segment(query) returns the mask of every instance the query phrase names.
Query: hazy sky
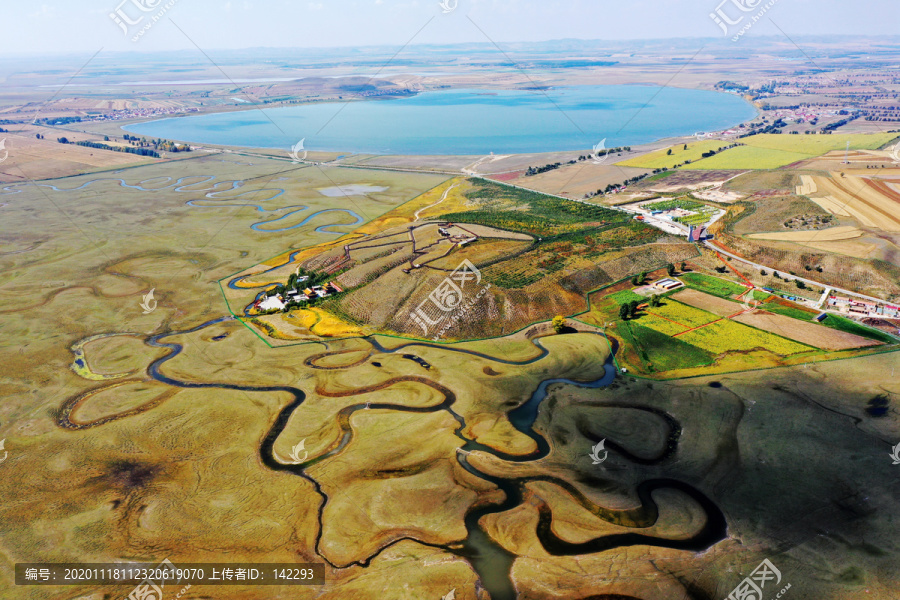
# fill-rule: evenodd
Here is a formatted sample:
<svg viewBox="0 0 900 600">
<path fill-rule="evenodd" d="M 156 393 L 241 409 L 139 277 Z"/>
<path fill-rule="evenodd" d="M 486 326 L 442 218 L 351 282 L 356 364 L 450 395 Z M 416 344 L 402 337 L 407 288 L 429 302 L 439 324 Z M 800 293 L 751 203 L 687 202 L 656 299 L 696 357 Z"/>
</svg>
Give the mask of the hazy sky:
<svg viewBox="0 0 900 600">
<path fill-rule="evenodd" d="M 448 6 L 459 5 L 446 15 L 436 0 L 123 0 L 0 0 L 0 49 L 5 57 L 19 53 L 48 53 L 132 50 L 147 52 L 195 48 L 189 38 L 202 48 L 305 47 L 380 45 L 401 46 L 411 40 L 416 43 L 486 42 L 485 34 L 495 41 L 537 41 L 566 38 L 597 39 L 629 39 L 683 37 L 726 37 L 709 16 L 723 0 L 443 0 Z M 778 35 L 768 16 L 790 35 L 893 34 L 900 32 L 900 2 L 896 0 L 778 0 L 742 42 L 754 35 Z M 769 0 L 726 0 L 722 10 L 729 14 L 740 14 L 733 2 L 762 8 Z M 164 16 L 135 43 L 130 37 L 169 4 Z M 109 15 L 117 10 L 128 19 L 140 22 L 125 32 Z M 479 31 L 467 17 L 484 30 Z"/>
</svg>

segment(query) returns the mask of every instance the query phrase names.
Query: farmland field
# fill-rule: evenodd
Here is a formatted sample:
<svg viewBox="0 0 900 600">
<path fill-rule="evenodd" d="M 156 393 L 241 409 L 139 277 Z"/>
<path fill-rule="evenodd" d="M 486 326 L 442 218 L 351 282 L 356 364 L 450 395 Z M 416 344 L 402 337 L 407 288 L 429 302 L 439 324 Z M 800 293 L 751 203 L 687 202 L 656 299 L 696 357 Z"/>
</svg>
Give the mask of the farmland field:
<svg viewBox="0 0 900 600">
<path fill-rule="evenodd" d="M 684 144 L 679 144 L 617 163 L 618 166 L 636 167 L 648 169 L 663 168 L 672 168 L 676 165 L 683 163 L 687 160 L 694 161 L 700 160 L 704 152 L 728 146 L 730 143 L 717 140 L 704 140 L 687 143 L 687 150 L 684 149 Z M 666 154 L 669 150 L 673 151 L 671 155 Z"/>
<path fill-rule="evenodd" d="M 897 212 L 900 205 L 900 195 L 880 181 L 848 175 L 843 177 L 836 173 L 832 173 L 831 177 L 813 176 L 804 179 L 804 187 L 809 188 L 807 195 L 824 209 L 835 214 L 853 217 L 862 225 L 876 228 L 891 232 L 900 232 L 900 217 Z"/>
<path fill-rule="evenodd" d="M 742 146 L 727 150 L 714 156 L 696 161 L 681 168 L 692 170 L 719 169 L 773 169 L 818 156 L 833 150 L 844 149 L 849 141 L 851 149 L 874 149 L 879 148 L 895 138 L 897 134 L 887 133 L 878 134 L 802 135 L 762 134 L 739 139 Z"/>
<path fill-rule="evenodd" d="M 723 319 L 703 328 L 688 332 L 678 337 L 682 340 L 714 354 L 747 351 L 758 349 L 764 349 L 780 356 L 788 356 L 812 350 L 813 348 L 773 334 L 725 319 Z"/>
<path fill-rule="evenodd" d="M 845 332 L 886 343 L 896 343 L 897 340 L 882 332 L 862 325 L 850 319 L 834 314 L 829 314 L 823 322 L 824 325 Z"/>
<path fill-rule="evenodd" d="M 791 339 L 800 343 L 819 348 L 836 351 L 869 346 L 878 345 L 877 341 L 849 333 L 829 328 L 819 324 L 807 321 L 801 321 L 782 315 L 756 311 L 736 316 L 733 321 L 745 324 Z"/>
<path fill-rule="evenodd" d="M 872 150 L 880 148 L 897 137 L 897 133 L 877 133 L 875 134 L 853 134 L 807 135 L 761 134 L 740 139 L 741 143 L 754 147 L 806 154 L 811 157 L 818 156 L 834 150 L 844 150 L 849 141 L 851 151 L 865 149 Z"/>
<path fill-rule="evenodd" d="M 655 323 L 662 321 L 664 323 L 670 325 L 676 323 L 681 326 L 680 330 L 688 329 L 709 323 L 716 320 L 717 316 L 709 312 L 695 308 L 669 298 L 667 298 L 662 301 L 662 306 L 643 309 L 648 315 L 654 317 L 654 324 L 654 328 L 661 330 L 663 329 L 655 326 Z"/>
<path fill-rule="evenodd" d="M 691 344 L 636 322 L 626 322 L 617 327 L 617 331 L 627 330 L 628 336 L 635 345 L 636 349 L 651 371 L 662 372 L 679 369 L 687 369 L 710 365 L 714 363 L 716 357 L 711 353 Z"/>
<path fill-rule="evenodd" d="M 747 291 L 747 287 L 727 280 L 699 273 L 685 273 L 678 277 L 688 286 L 703 292 L 724 298 L 730 298 L 736 295 L 741 295 Z"/>
<path fill-rule="evenodd" d="M 737 313 L 744 309 L 742 305 L 736 302 L 688 288 L 675 293 L 673 298 L 683 303 L 696 308 L 704 310 L 719 316 L 727 317 Z"/>
<path fill-rule="evenodd" d="M 793 242 L 798 243 L 814 241 L 834 241 L 858 238 L 863 235 L 863 231 L 853 226 L 839 226 L 826 229 L 814 231 L 787 231 L 772 233 L 766 233 L 750 234 L 746 236 L 752 239 Z"/>
<path fill-rule="evenodd" d="M 803 308 L 781 299 L 776 296 L 767 296 L 762 299 L 766 301 L 759 307 L 768 312 L 793 318 L 802 321 L 810 321 L 818 314 L 818 311 Z"/>
<path fill-rule="evenodd" d="M 687 170 L 729 169 L 776 169 L 811 157 L 811 155 L 783 150 L 749 146 L 745 145 L 726 150 L 711 157 L 694 162 L 681 168 Z"/>
</svg>

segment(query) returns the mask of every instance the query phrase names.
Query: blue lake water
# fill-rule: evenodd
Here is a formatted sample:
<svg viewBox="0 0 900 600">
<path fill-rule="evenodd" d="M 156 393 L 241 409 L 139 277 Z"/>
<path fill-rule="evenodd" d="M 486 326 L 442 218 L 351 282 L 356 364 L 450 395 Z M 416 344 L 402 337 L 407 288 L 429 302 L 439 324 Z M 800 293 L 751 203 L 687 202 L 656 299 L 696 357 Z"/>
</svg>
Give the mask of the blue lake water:
<svg viewBox="0 0 900 600">
<path fill-rule="evenodd" d="M 166 119 L 126 126 L 127 131 L 149 137 L 188 141 L 198 143 L 284 149 L 286 153 L 302 138 L 305 150 L 389 154 L 487 155 L 575 150 L 588 150 L 605 138 L 607 147 L 634 145 L 696 132 L 722 130 L 753 118 L 757 113 L 755 107 L 736 95 L 708 91 L 652 86 L 618 85 L 564 87 L 544 92 L 516 91 L 454 90 L 430 92 L 399 99 L 325 103 L 278 108 L 251 109 L 242 111 Z"/>
</svg>

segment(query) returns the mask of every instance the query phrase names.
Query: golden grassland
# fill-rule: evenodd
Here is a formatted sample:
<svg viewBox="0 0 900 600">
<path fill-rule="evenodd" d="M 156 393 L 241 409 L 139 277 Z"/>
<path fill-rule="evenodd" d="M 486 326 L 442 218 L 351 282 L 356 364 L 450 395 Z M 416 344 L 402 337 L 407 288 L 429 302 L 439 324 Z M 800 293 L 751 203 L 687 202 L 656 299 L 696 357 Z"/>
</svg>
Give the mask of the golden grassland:
<svg viewBox="0 0 900 600">
<path fill-rule="evenodd" d="M 221 587 L 214 592 L 221 600 L 383 598 L 392 593 L 439 598 L 455 588 L 459 600 L 476 600 L 476 574 L 467 561 L 441 547 L 464 537 L 463 516 L 475 504 L 501 502 L 503 495 L 494 485 L 469 473 L 458 464 L 459 424 L 446 410 L 414 415 L 401 409 L 435 406 L 454 394 L 453 410 L 466 420 L 462 435 L 509 454 L 525 455 L 535 450 L 535 441 L 512 426 L 506 413 L 529 398 L 539 383 L 547 378 L 597 379 L 610 352 L 602 337 L 586 334 L 543 337 L 548 356 L 527 364 L 541 352 L 522 337 L 436 347 L 379 337 L 394 353 L 382 353 L 364 339 L 271 350 L 239 322 L 228 321 L 161 340 L 182 345 L 184 351 L 161 367 L 166 376 L 198 385 L 297 386 L 308 395 L 274 443 L 274 455 L 283 462 L 301 439 L 318 462 L 303 469 L 306 477 L 265 467 L 259 446 L 292 397 L 285 391 L 243 391 L 219 387 L 184 389 L 144 379 L 147 366 L 170 351 L 140 342 L 155 334 L 188 329 L 226 315 L 216 284 L 243 264 L 256 264 L 283 250 L 335 239 L 310 227 L 278 233 L 255 232 L 248 226 L 267 216 L 234 200 L 212 209 L 184 206 L 207 193 L 141 192 L 104 182 L 66 193 L 65 214 L 48 205 L 39 189 L 3 197 L 5 247 L 17 253 L 0 255 L 0 346 L 6 350 L 0 381 L 0 437 L 10 455 L 0 466 L 0 547 L 5 558 L 0 585 L 12 600 L 51 597 L 126 597 L 134 586 L 42 588 L 12 586 L 13 563 L 35 561 L 312 562 L 328 561 L 325 587 Z M 875 396 L 900 394 L 896 381 L 872 376 L 899 367 L 896 353 L 799 367 L 670 382 L 621 377 L 609 388 L 590 391 L 556 383 L 540 409 L 536 429 L 551 443 L 548 457 L 516 464 L 474 452 L 470 462 L 494 475 L 552 475 L 582 491 L 599 509 L 590 512 L 557 482 L 528 482 L 523 505 L 482 519 L 490 537 L 517 555 L 511 575 L 521 596 L 541 600 L 616 594 L 648 599 L 702 593 L 711 597 L 736 585 L 772 548 L 788 542 L 796 551 L 777 558 L 797 597 L 887 600 L 900 591 L 889 574 L 900 570 L 889 518 L 896 510 L 888 441 L 900 435 L 895 411 L 873 419 L 865 406 Z M 639 482 L 663 476 L 685 481 L 705 494 L 727 514 L 730 537 L 702 554 L 643 545 L 569 557 L 549 555 L 536 538 L 538 509 L 550 507 L 555 534 L 575 544 L 589 535 L 627 531 L 621 513 L 639 504 L 634 491 Z M 133 183 L 153 178 L 207 175 L 246 181 L 241 193 L 282 186 L 298 197 L 324 183 L 306 167 L 281 174 L 287 181 L 270 181 L 272 166 L 218 157 L 125 170 L 115 175 Z M 693 500 L 663 489 L 653 495 L 660 518 L 637 532 L 680 538 L 692 535 L 705 518 Z M 602 467 L 590 464 L 589 449 L 604 437 L 645 460 L 660 456 L 670 431 L 666 420 L 637 408 L 656 407 L 683 427 L 675 456 L 647 466 L 614 451 Z M 441 177 L 394 175 L 398 194 L 378 205 L 361 204 L 367 218 L 434 185 Z M 76 429 L 58 427 L 63 404 L 81 399 L 70 417 Z M 144 315 L 140 297 L 154 287 L 159 307 Z M 70 368 L 79 341 L 89 370 Z M 346 418 L 351 440 L 332 456 L 346 430 L 341 412 L 357 406 Z M 373 183 L 386 176 L 360 172 L 349 180 Z M 743 355 L 720 362 L 724 367 L 745 368 Z M 107 381 L 85 378 L 86 373 L 129 377 Z M 68 190 L 93 177 L 54 183 Z M 756 366 L 776 365 L 772 357 L 753 359 Z M 402 355 L 409 353 L 428 361 L 428 369 Z M 101 332 L 121 335 L 84 341 Z M 389 407 L 363 409 L 365 401 Z"/>
<path fill-rule="evenodd" d="M 495 476 L 557 475 L 583 482 L 576 486 L 606 507 L 631 508 L 639 505 L 633 490 L 637 483 L 660 472 L 659 466 L 639 466 L 615 451 L 602 466 L 592 465 L 588 453 L 599 439 L 618 442 L 629 452 L 644 457 L 660 457 L 670 428 L 655 415 L 636 408 L 658 409 L 673 417 L 682 427 L 677 456 L 665 469 L 666 474 L 699 486 L 728 514 L 730 538 L 702 554 L 644 546 L 592 555 L 552 556 L 541 546 L 535 534 L 541 502 L 552 508 L 554 532 L 570 542 L 583 541 L 587 535 L 630 532 L 593 516 L 558 485 L 544 482 L 530 483 L 528 501 L 512 512 L 486 517 L 491 531 L 509 550 L 521 555 L 512 570 L 519 592 L 536 598 L 560 600 L 600 594 L 625 594 L 636 598 L 683 597 L 689 594 L 671 573 L 688 575 L 694 590 L 703 589 L 709 597 L 721 596 L 767 556 L 766 541 L 773 537 L 805 551 L 772 559 L 800 597 L 839 598 L 889 597 L 897 585 L 862 566 L 848 582 L 834 576 L 846 572 L 848 550 L 818 541 L 823 522 L 830 531 L 855 531 L 853 538 L 874 535 L 875 546 L 885 549 L 879 560 L 895 563 L 888 516 L 869 511 L 864 533 L 856 529 L 856 519 L 831 503 L 840 493 L 843 466 L 832 461 L 845 450 L 864 460 L 870 501 L 879 506 L 895 506 L 888 483 L 879 480 L 891 467 L 879 437 L 900 435 L 896 415 L 876 420 L 865 413 L 866 402 L 880 393 L 884 381 L 865 380 L 867 369 L 884 370 L 898 364 L 896 355 L 881 355 L 857 360 L 669 382 L 621 379 L 608 389 L 593 391 L 560 386 L 545 401 L 554 409 L 541 412 L 537 427 L 558 442 L 551 456 L 534 464 L 521 465 L 474 453 L 469 461 Z M 654 530 L 686 538 L 706 521 L 694 500 L 679 492 L 660 490 L 660 518 Z M 828 428 L 833 443 L 823 441 L 822 428 Z M 864 565 L 863 551 L 849 550 Z M 892 393 L 900 392 L 900 384 L 889 382 Z M 807 577 L 810 572 L 833 575 L 829 577 Z M 815 454 L 823 443 L 827 456 Z"/>
</svg>

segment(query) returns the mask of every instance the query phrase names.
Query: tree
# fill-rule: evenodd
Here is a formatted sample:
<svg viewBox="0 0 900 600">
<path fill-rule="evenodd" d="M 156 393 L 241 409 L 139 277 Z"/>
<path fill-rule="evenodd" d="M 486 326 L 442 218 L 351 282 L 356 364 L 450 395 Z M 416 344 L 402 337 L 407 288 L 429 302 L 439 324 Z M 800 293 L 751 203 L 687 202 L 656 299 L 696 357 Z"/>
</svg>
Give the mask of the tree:
<svg viewBox="0 0 900 600">
<path fill-rule="evenodd" d="M 661 305 L 661 301 L 659 296 L 655 294 L 650 297 L 650 301 L 649 303 L 651 307 L 658 307 Z"/>
<path fill-rule="evenodd" d="M 637 308 L 638 310 L 639 301 L 633 300 L 628 303 L 628 314 L 629 318 L 635 318 L 637 314 Z"/>
<path fill-rule="evenodd" d="M 686 262 L 682 261 L 680 266 L 680 270 L 683 272 L 684 272 L 688 269 L 687 268 Z"/>
<path fill-rule="evenodd" d="M 552 320 L 552 326 L 556 334 L 561 334 L 566 327 L 566 322 L 564 317 L 560 315 L 556 315 Z"/>
<path fill-rule="evenodd" d="M 673 152 L 671 148 L 669 150 L 668 148 L 667 155 L 670 156 L 674 153 Z"/>
<path fill-rule="evenodd" d="M 683 150 L 687 150 L 688 148 L 687 144 L 684 144 L 683 149 Z"/>
<path fill-rule="evenodd" d="M 620 319 L 624 321 L 628 319 L 630 310 L 628 304 L 621 304 L 619 311 L 619 315 Z"/>
<path fill-rule="evenodd" d="M 766 276 L 767 274 L 766 270 L 764 269 L 760 271 L 760 275 L 762 276 Z"/>
<path fill-rule="evenodd" d="M 675 267 L 673 263 L 669 263 L 666 268 L 667 269 L 667 273 L 670 277 L 674 275 L 675 271 Z"/>
</svg>

